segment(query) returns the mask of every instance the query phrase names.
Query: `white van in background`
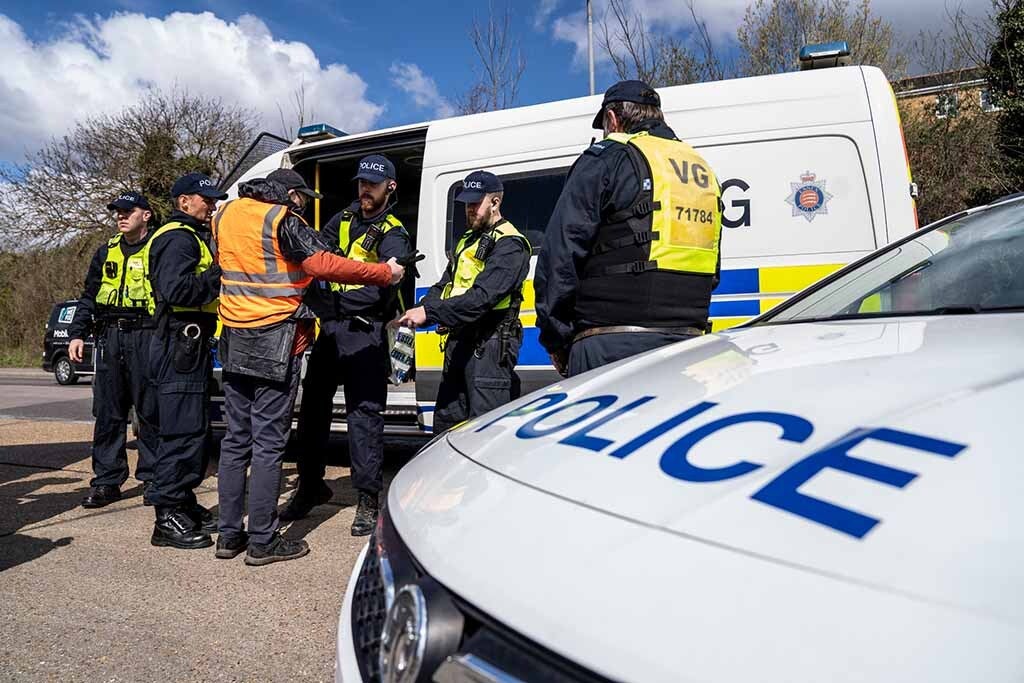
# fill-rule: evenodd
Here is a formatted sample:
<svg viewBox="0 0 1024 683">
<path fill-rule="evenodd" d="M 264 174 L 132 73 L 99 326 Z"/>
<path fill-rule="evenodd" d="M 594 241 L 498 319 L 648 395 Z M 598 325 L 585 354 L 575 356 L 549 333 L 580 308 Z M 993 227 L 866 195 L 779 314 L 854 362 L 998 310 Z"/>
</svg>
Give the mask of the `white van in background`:
<svg viewBox="0 0 1024 683">
<path fill-rule="evenodd" d="M 840 67 L 658 89 L 667 123 L 709 161 L 723 186 L 722 278 L 710 307 L 715 330 L 744 322 L 842 266 L 916 229 L 913 189 L 894 93 L 881 71 L 872 67 Z M 323 195 L 307 218 L 318 228 L 353 200 L 355 165 L 364 154 L 384 153 L 395 163 L 399 188 L 395 212 L 427 258 L 419 264 L 419 276 L 404 300 L 417 299 L 442 276 L 450 249 L 465 227 L 464 211 L 453 200 L 466 174 L 482 168 L 501 176 L 506 191 L 502 214 L 529 238 L 536 256 L 543 243 L 543 234 L 570 167 L 598 132 L 589 127 L 602 97 L 593 96 L 350 135 L 322 126 L 309 127 L 317 140 L 300 139 L 247 170 L 227 191 L 235 197 L 238 183 L 282 166 L 295 168 Z M 428 432 L 443 359 L 436 332 L 422 329 L 416 336 L 415 400 L 419 426 Z M 525 393 L 557 379 L 537 339 L 532 267 L 520 316 L 526 329 L 518 367 Z"/>
</svg>

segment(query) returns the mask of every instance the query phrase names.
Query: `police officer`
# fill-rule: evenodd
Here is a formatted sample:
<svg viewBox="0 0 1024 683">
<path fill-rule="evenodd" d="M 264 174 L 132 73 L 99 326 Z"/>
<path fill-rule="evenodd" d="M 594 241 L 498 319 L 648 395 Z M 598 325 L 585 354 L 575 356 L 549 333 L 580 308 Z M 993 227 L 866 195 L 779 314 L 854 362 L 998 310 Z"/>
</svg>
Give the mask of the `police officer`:
<svg viewBox="0 0 1024 683">
<path fill-rule="evenodd" d="M 218 474 L 219 524 L 216 557 L 228 560 L 248 548 L 245 564 L 260 565 L 298 558 L 309 552 L 305 540 L 287 540 L 278 533 L 277 501 L 280 491 L 281 467 L 290 429 L 303 352 L 312 340 L 313 317 L 302 304 L 306 289 L 316 277 L 336 282 L 359 283 L 384 288 L 399 282 L 405 270 L 392 259 L 389 263 L 365 263 L 330 254 L 332 247 L 299 216 L 311 199 L 321 198 L 294 169 L 278 169 L 265 178 L 241 184 L 238 199 L 223 206 L 211 223 L 222 273 L 220 307 L 223 329 L 220 340 L 220 359 L 223 369 L 227 432 L 222 443 Z M 248 479 L 248 535 L 243 529 L 242 520 L 246 499 L 246 469 L 251 463 L 251 475 Z"/>
<path fill-rule="evenodd" d="M 383 460 L 384 410 L 386 406 L 390 365 L 385 323 L 393 319 L 401 306 L 398 286 L 343 285 L 324 283 L 307 298 L 321 320 L 321 330 L 309 360 L 300 411 L 300 443 L 303 447 L 298 461 L 299 483 L 295 494 L 280 517 L 287 522 L 303 517 L 316 505 L 329 501 L 333 493 L 324 481 L 327 447 L 333 410 L 333 398 L 339 383 L 343 383 L 347 415 L 347 434 L 352 482 L 358 493 L 358 504 L 351 530 L 353 536 L 369 535 L 376 525 L 379 497 L 383 484 Z M 376 263 L 408 255 L 412 250 L 410 236 L 392 212 L 397 183 L 394 165 L 386 156 L 374 154 L 361 159 L 354 179 L 358 184 L 358 199 L 331 219 L 322 230 L 323 237 L 343 255 L 360 262 Z"/>
<path fill-rule="evenodd" d="M 216 333 L 217 301 L 221 271 L 213 262 L 208 223 L 215 210 L 216 200 L 227 198 L 209 177 L 200 173 L 189 173 L 178 179 L 172 187 L 171 193 L 175 208 L 168 221 L 153 234 L 144 250 L 157 327 L 151 343 L 150 375 L 156 389 L 160 429 L 153 482 L 146 494 L 147 501 L 156 507 L 156 521 L 151 541 L 153 545 L 190 549 L 212 546 L 211 533 L 216 530 L 216 523 L 210 511 L 199 505 L 193 491 L 201 482 L 205 473 L 204 444 L 207 425 L 207 397 L 211 366 L 208 340 Z"/>
<path fill-rule="evenodd" d="M 665 124 L 658 93 L 644 82 L 635 80 L 616 83 L 607 92 L 592 126 L 604 130 L 605 138 L 588 148 L 573 166 L 548 225 L 535 274 L 537 320 L 541 341 L 561 374 L 574 375 L 633 355 L 706 332 L 711 294 L 719 280 L 721 223 L 720 190 L 714 174 L 705 160 Z"/>
<path fill-rule="evenodd" d="M 122 486 L 129 476 L 125 447 L 128 412 L 133 405 L 139 422 L 138 447 L 139 456 L 135 476 L 147 488 L 150 482 L 157 444 L 157 420 L 155 398 L 148 381 L 149 346 L 152 334 L 152 319 L 148 312 L 150 299 L 144 276 L 143 250 L 147 242 L 153 213 L 146 198 L 139 192 L 123 192 L 106 209 L 116 212 L 118 233 L 98 248 L 92 260 L 69 332 L 69 358 L 76 363 L 82 362 L 85 338 L 94 332 L 96 340 L 93 413 L 95 417 L 92 457 L 94 476 L 82 505 L 87 508 L 100 508 L 120 499 Z"/>
<path fill-rule="evenodd" d="M 514 370 L 522 339 L 522 327 L 518 316 L 522 298 L 522 287 L 529 270 L 531 247 L 526 238 L 500 214 L 504 193 L 500 179 L 490 172 L 476 171 L 466 177 L 456 200 L 465 204 L 467 230 L 459 240 L 442 279 L 430 289 L 418 307 L 409 310 L 399 322 L 414 327 L 436 324 L 442 333 L 447 333 L 443 374 L 436 401 L 433 424 L 435 433 L 440 433 L 468 419 L 507 403 L 519 396 L 519 379 Z"/>
</svg>

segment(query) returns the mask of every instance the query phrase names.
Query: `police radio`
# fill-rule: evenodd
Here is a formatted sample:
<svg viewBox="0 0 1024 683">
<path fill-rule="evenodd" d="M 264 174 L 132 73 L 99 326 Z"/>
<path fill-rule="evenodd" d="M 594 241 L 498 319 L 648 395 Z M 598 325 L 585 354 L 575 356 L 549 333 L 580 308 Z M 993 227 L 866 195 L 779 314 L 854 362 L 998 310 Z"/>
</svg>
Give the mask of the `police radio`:
<svg viewBox="0 0 1024 683">
<path fill-rule="evenodd" d="M 361 243 L 361 247 L 366 251 L 371 252 L 375 251 L 384 234 L 383 231 L 378 224 L 374 223 L 369 226 L 366 232 Z"/>
<path fill-rule="evenodd" d="M 492 234 L 489 232 L 481 235 L 479 239 L 475 255 L 476 260 L 486 260 L 489 255 L 492 251 L 495 245 L 496 241 Z"/>
</svg>

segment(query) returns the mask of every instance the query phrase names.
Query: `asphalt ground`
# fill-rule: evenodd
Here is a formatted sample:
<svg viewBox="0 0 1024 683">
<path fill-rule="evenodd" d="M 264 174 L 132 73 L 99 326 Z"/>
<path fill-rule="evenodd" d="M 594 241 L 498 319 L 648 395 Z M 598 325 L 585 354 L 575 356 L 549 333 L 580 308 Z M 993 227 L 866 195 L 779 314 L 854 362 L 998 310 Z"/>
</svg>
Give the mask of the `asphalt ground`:
<svg viewBox="0 0 1024 683">
<path fill-rule="evenodd" d="M 91 478 L 91 391 L 88 385 L 61 387 L 43 372 L 0 370 L 0 625 L 0 681 L 321 681 L 332 680 L 338 612 L 354 561 L 365 541 L 349 535 L 356 499 L 347 467 L 331 465 L 326 477 L 334 492 L 333 501 L 285 529 L 286 537 L 307 539 L 312 552 L 302 559 L 255 568 L 244 565 L 241 558 L 216 561 L 213 548 L 185 551 L 150 546 L 153 510 L 143 506 L 139 483 L 130 477 L 123 488 L 124 499 L 98 511 L 78 506 Z M 416 441 L 387 442 L 388 479 L 415 452 Z M 216 477 L 210 474 L 196 492 L 200 503 L 217 511 Z M 294 463 L 286 463 L 282 506 L 296 483 Z M 332 441 L 332 452 L 344 456 L 344 437 Z M 129 442 L 130 469 L 134 472 L 134 442 Z"/>
</svg>

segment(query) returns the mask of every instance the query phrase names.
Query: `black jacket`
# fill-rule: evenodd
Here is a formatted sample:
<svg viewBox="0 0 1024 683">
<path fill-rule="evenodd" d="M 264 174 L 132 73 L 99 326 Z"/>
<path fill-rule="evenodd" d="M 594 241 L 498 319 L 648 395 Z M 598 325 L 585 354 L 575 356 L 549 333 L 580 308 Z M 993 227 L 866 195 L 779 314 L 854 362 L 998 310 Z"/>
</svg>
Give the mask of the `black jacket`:
<svg viewBox="0 0 1024 683">
<path fill-rule="evenodd" d="M 579 330 L 607 324 L 629 324 L 628 320 L 615 321 L 591 319 L 580 316 L 577 298 L 582 274 L 599 229 L 605 218 L 632 205 L 640 191 L 639 178 L 624 144 L 598 144 L 585 151 L 573 166 L 547 227 L 535 274 L 537 321 L 542 345 L 550 352 L 560 351 L 570 345 L 574 335 Z M 702 326 L 707 316 L 707 303 L 700 303 L 718 283 L 718 271 L 710 281 L 707 276 L 670 274 L 673 278 L 690 280 L 681 289 L 693 289 L 698 308 L 678 324 Z M 651 120 L 640 124 L 637 132 L 645 130 L 652 135 L 668 139 L 677 139 L 675 133 L 663 121 Z M 645 294 L 639 293 L 635 298 L 634 307 L 641 311 L 645 305 Z"/>
<path fill-rule="evenodd" d="M 101 285 L 103 264 L 106 262 L 109 251 L 108 243 L 104 242 L 96 251 L 90 264 L 86 277 L 82 293 L 78 300 L 76 311 L 68 330 L 69 339 L 84 339 L 94 332 L 94 319 L 102 315 L 102 307 L 97 305 L 95 299 Z M 153 231 L 151 229 L 144 238 L 135 244 L 129 245 L 122 239 L 118 245 L 125 259 L 139 252 L 145 245 Z"/>
<path fill-rule="evenodd" d="M 472 287 L 464 294 L 447 299 L 440 299 L 445 286 L 452 281 L 454 264 L 450 261 L 440 281 L 431 287 L 420 303 L 425 308 L 428 324 L 435 324 L 451 329 L 462 328 L 484 320 L 498 302 L 521 286 L 528 274 L 531 252 L 523 240 L 512 238 L 498 239 L 486 260 L 484 269 L 475 279 Z M 482 232 L 478 232 L 471 236 L 466 248 L 473 249 Z"/>
<path fill-rule="evenodd" d="M 219 294 L 221 270 L 217 264 L 198 275 L 194 272 L 202 256 L 194 234 L 184 230 L 170 230 L 155 238 L 150 248 L 149 266 L 151 281 L 158 304 L 158 315 L 162 304 L 173 306 L 199 307 L 215 300 Z M 209 247 L 210 234 L 208 225 L 176 209 L 169 217 L 168 222 L 180 222 L 193 227 Z"/>
<path fill-rule="evenodd" d="M 397 290 L 401 285 L 382 287 L 367 285 L 347 292 L 332 292 L 327 282 L 315 282 L 307 292 L 306 302 L 322 320 L 334 320 L 343 317 L 361 316 L 373 320 L 391 320 L 397 309 Z M 339 249 L 339 233 L 343 215 L 347 212 L 352 214 L 349 230 L 350 245 L 363 238 L 371 225 L 381 223 L 388 216 L 391 207 L 387 207 L 374 217 L 364 218 L 357 200 L 345 210 L 334 215 L 322 229 L 319 234 L 335 253 L 346 255 Z M 379 262 L 408 255 L 412 251 L 411 238 L 403 226 L 389 230 L 381 239 L 377 247 Z"/>
</svg>

